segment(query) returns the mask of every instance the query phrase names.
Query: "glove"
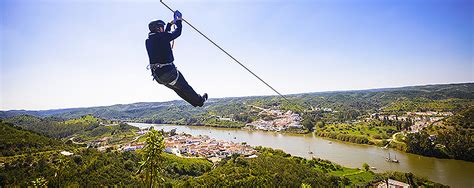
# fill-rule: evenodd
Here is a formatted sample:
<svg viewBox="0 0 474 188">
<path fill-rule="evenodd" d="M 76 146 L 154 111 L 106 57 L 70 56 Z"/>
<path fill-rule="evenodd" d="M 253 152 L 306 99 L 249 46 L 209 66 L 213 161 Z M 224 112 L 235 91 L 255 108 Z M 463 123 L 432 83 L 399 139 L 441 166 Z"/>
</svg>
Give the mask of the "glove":
<svg viewBox="0 0 474 188">
<path fill-rule="evenodd" d="M 182 18 L 182 13 L 177 10 L 174 12 L 174 22 L 178 21 L 177 20 Z"/>
</svg>

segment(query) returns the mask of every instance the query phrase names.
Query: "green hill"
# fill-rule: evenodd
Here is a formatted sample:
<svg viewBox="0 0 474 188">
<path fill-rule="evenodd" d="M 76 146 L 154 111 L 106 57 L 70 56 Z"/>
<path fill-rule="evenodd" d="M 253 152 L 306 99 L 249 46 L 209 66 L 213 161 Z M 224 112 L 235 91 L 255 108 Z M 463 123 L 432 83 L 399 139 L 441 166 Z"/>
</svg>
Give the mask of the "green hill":
<svg viewBox="0 0 474 188">
<path fill-rule="evenodd" d="M 0 120 L 0 156 L 10 156 L 28 153 L 32 153 L 44 151 L 48 151 L 66 147 L 61 140 L 56 139 L 48 137 L 32 131 L 22 129 L 22 128 L 14 126 L 10 123 L 6 123 Z"/>
<path fill-rule="evenodd" d="M 276 96 L 234 97 L 230 98 L 210 99 L 203 108 L 194 108 L 183 101 L 155 102 L 145 102 L 129 104 L 120 104 L 108 106 L 56 110 L 34 111 L 0 111 L 0 117 L 4 118 L 24 114 L 28 114 L 40 117 L 56 117 L 64 119 L 78 118 L 90 114 L 96 117 L 112 120 L 129 120 L 146 122 L 163 123 L 196 124 L 214 122 L 209 120 L 210 115 L 233 118 L 242 124 L 255 116 L 249 113 L 250 109 L 248 105 L 254 105 L 262 107 L 270 107 L 279 106 L 282 110 L 289 109 L 299 111 L 303 109 L 322 108 L 328 108 L 338 112 L 329 120 L 342 122 L 355 119 L 359 116 L 377 112 L 381 110 L 390 111 L 443 111 L 447 110 L 455 112 L 474 104 L 474 83 L 463 83 L 461 84 L 451 84 L 416 86 L 398 88 L 378 89 L 354 91 L 344 91 L 309 93 L 288 95 L 287 97 L 294 104 L 289 104 L 281 98 Z"/>
<path fill-rule="evenodd" d="M 20 127 L 24 129 L 33 131 L 56 138 L 65 138 L 70 137 L 74 135 L 81 137 L 83 139 L 90 139 L 101 136 L 108 136 L 121 133 L 128 133 L 132 130 L 137 130 L 138 128 L 125 124 L 115 124 L 111 126 L 106 126 L 112 123 L 111 121 L 98 118 L 91 115 L 87 115 L 77 118 L 66 120 L 58 118 L 51 117 L 43 118 L 27 115 L 21 115 L 4 119 L 3 121 L 8 122 L 16 126 Z"/>
<path fill-rule="evenodd" d="M 65 122 L 61 119 L 55 118 L 41 118 L 33 116 L 27 115 L 20 115 L 22 116 L 17 116 L 5 119 L 3 121 L 8 122 L 20 127 L 40 133 L 51 137 L 58 138 L 64 138 L 72 135 L 81 131 L 87 130 L 91 130 L 99 126 L 99 123 L 96 121 L 90 123 L 85 120 L 70 120 Z M 86 118 L 88 116 L 83 116 Z"/>
<path fill-rule="evenodd" d="M 408 134 L 406 142 L 408 147 L 407 151 L 412 153 L 430 156 L 446 158 L 452 158 L 474 162 L 474 119 L 474 106 L 472 106 L 444 120 L 442 125 L 438 126 L 433 125 L 424 130 L 419 133 Z"/>
</svg>

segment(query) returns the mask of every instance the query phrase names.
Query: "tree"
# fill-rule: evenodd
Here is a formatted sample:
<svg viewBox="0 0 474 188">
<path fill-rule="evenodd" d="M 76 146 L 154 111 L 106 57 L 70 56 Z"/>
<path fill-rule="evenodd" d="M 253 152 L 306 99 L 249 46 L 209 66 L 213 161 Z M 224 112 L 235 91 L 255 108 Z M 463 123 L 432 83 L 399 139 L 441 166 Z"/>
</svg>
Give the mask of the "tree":
<svg viewBox="0 0 474 188">
<path fill-rule="evenodd" d="M 44 177 L 41 177 L 37 178 L 33 181 L 31 181 L 32 186 L 35 187 L 47 187 L 48 183 L 48 182 Z"/>
<path fill-rule="evenodd" d="M 318 127 L 321 128 L 325 127 L 325 122 L 323 121 L 319 121 L 317 124 Z"/>
<path fill-rule="evenodd" d="M 176 127 L 174 130 L 173 128 L 170 132 L 170 136 L 174 136 L 177 135 L 176 131 Z"/>
<path fill-rule="evenodd" d="M 315 123 L 314 122 L 311 118 L 304 118 L 303 122 L 302 120 L 302 125 L 307 129 L 312 132 L 314 128 Z"/>
<path fill-rule="evenodd" d="M 144 152 L 142 161 L 140 163 L 140 168 L 137 173 L 140 173 L 145 168 L 145 181 L 148 187 L 154 187 L 158 186 L 154 183 L 158 180 L 157 176 L 159 172 L 160 168 L 161 160 L 162 156 L 161 155 L 164 148 L 164 140 L 162 132 L 157 130 L 150 130 L 146 135 L 146 142 L 143 152 Z"/>
<path fill-rule="evenodd" d="M 366 163 L 365 162 L 362 166 L 365 171 L 369 171 L 369 167 L 371 167 Z"/>
</svg>

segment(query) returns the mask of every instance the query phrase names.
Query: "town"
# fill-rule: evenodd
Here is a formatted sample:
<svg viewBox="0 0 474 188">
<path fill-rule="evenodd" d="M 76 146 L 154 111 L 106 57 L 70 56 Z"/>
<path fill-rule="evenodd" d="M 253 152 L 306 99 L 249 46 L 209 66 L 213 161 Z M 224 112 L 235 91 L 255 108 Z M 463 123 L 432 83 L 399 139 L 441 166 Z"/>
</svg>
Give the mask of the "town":
<svg viewBox="0 0 474 188">
<path fill-rule="evenodd" d="M 414 133 L 418 132 L 427 127 L 438 122 L 446 117 L 452 116 L 454 114 L 451 112 L 434 112 L 431 111 L 427 112 L 406 112 L 406 114 L 401 116 L 398 116 L 393 114 L 379 113 L 375 113 L 370 116 L 372 117 L 367 119 L 367 120 L 376 119 L 380 120 L 403 121 L 407 121 L 411 122 L 411 126 L 409 127 L 408 128 L 407 132 Z"/>
<path fill-rule="evenodd" d="M 194 136 L 189 134 L 181 133 L 176 135 L 165 138 L 165 152 L 185 157 L 202 157 L 214 160 L 219 160 L 235 154 L 243 155 L 249 158 L 257 157 L 256 156 L 257 151 L 245 143 L 237 143 L 219 140 L 202 135 Z"/>
<path fill-rule="evenodd" d="M 236 154 L 242 155 L 249 158 L 257 157 L 257 151 L 249 145 L 245 143 L 236 143 L 228 141 L 214 139 L 204 135 L 199 135 L 195 136 L 184 133 L 177 134 L 174 130 L 168 132 L 164 132 L 164 142 L 165 148 L 164 152 L 176 155 L 177 156 L 190 158 L 194 157 L 199 158 L 205 158 L 214 162 L 230 156 Z M 100 151 L 104 152 L 108 150 L 127 151 L 133 151 L 144 148 L 145 144 L 140 138 L 143 138 L 148 133 L 149 129 L 144 129 L 134 132 L 138 135 L 129 142 L 112 144 L 112 140 L 111 137 L 104 137 L 87 143 L 87 147 L 91 147 L 96 148 Z"/>
<path fill-rule="evenodd" d="M 258 130 L 271 131 L 278 131 L 276 132 L 292 129 L 300 130 L 304 127 L 300 124 L 302 119 L 300 115 L 289 110 L 285 112 L 280 110 L 260 108 L 261 107 L 251 106 L 261 111 L 257 114 L 261 118 L 253 122 L 246 124 L 247 128 Z"/>
</svg>

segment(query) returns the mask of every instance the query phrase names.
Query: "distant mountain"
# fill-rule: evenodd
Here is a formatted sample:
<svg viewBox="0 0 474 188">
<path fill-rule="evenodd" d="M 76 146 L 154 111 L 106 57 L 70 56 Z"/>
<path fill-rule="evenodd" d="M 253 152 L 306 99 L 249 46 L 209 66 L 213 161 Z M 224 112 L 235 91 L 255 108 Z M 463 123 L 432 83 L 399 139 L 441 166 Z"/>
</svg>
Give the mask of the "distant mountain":
<svg viewBox="0 0 474 188">
<path fill-rule="evenodd" d="M 4 118 L 16 116 L 21 115 L 30 115 L 42 117 L 52 116 L 52 115 L 70 112 L 80 110 L 80 108 L 70 108 L 68 109 L 62 109 L 42 110 L 38 111 L 28 110 L 14 110 L 4 111 L 0 111 L 0 118 Z"/>
<path fill-rule="evenodd" d="M 54 117 L 67 119 L 80 117 L 90 114 L 102 118 L 112 120 L 134 120 L 158 122 L 193 123 L 201 122 L 210 116 L 216 116 L 229 117 L 239 119 L 247 117 L 250 110 L 249 105 L 255 105 L 265 107 L 278 106 L 283 109 L 289 109 L 297 111 L 303 108 L 296 108 L 295 105 L 308 109 L 328 108 L 341 113 L 351 113 L 350 117 L 340 113 L 340 117 L 349 118 L 354 118 L 358 116 L 383 110 L 392 111 L 422 111 L 426 110 L 449 111 L 458 111 L 470 105 L 474 104 L 474 83 L 463 83 L 459 84 L 451 84 L 416 86 L 393 88 L 362 90 L 307 93 L 289 95 L 286 97 L 293 102 L 289 103 L 276 96 L 233 97 L 229 98 L 210 99 L 203 108 L 195 108 L 181 100 L 162 102 L 142 102 L 130 104 L 120 104 L 108 106 L 33 111 L 21 110 L 0 111 L 0 118 L 4 118 L 16 116 L 24 114 L 41 117 Z"/>
</svg>

